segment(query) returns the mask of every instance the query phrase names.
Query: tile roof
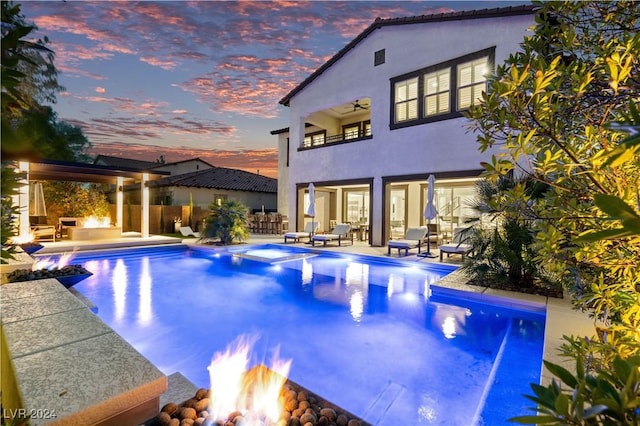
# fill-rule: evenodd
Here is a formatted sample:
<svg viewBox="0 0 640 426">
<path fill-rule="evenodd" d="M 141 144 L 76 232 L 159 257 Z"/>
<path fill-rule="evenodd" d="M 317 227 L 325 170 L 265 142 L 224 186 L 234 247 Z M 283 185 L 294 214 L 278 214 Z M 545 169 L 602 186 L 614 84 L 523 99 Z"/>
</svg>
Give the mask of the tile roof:
<svg viewBox="0 0 640 426">
<path fill-rule="evenodd" d="M 388 26 L 415 24 L 461 20 L 488 18 L 534 14 L 537 7 L 533 5 L 521 5 L 498 8 L 464 11 L 407 17 L 382 19 L 378 18 L 368 27 L 330 59 L 281 99 L 279 103 L 288 107 L 290 99 L 303 89 L 352 49 L 359 43 L 374 31 L 383 27 Z"/>
<path fill-rule="evenodd" d="M 149 186 L 154 187 L 181 186 L 238 191 L 272 193 L 277 193 L 277 179 L 248 172 L 241 170 L 218 167 L 168 177 L 154 181 L 149 182 Z"/>
<path fill-rule="evenodd" d="M 147 170 L 159 166 L 160 164 L 156 162 L 145 161 L 112 156 L 102 155 L 98 155 L 95 160 L 94 164 L 109 166 L 111 167 L 135 169 L 138 170 Z"/>
</svg>

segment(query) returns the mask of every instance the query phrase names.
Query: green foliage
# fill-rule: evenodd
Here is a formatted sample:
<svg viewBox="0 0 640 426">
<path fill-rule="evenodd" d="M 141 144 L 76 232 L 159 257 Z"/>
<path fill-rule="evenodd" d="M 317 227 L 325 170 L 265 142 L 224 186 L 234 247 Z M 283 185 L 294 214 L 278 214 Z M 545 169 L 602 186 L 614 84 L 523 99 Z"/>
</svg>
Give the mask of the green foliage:
<svg viewBox="0 0 640 426">
<path fill-rule="evenodd" d="M 19 215 L 18 208 L 12 203 L 12 197 L 18 193 L 19 181 L 24 178 L 21 174 L 16 172 L 14 168 L 8 167 L 3 163 L 0 173 L 2 173 L 0 192 L 2 195 L 0 199 L 0 222 L 1 220 L 0 234 L 2 249 L 0 253 L 0 263 L 5 263 L 12 258 L 16 248 L 9 242 L 17 233 L 14 219 Z"/>
<path fill-rule="evenodd" d="M 525 176 L 548 187 L 542 197 L 531 203 L 517 187 L 502 194 L 504 205 L 528 205 L 534 241 L 535 258 L 550 276 L 557 277 L 570 292 L 576 308 L 587 311 L 598 325 L 598 335 L 588 338 L 575 338 L 561 349 L 590 373 L 579 379 L 573 393 L 563 394 L 552 386 L 535 389 L 538 404 L 548 409 L 530 422 L 554 424 L 634 424 L 637 406 L 620 404 L 628 388 L 617 375 L 620 363 L 632 363 L 631 388 L 638 392 L 637 363 L 631 361 L 640 354 L 640 238 L 638 232 L 640 173 L 640 152 L 637 131 L 640 90 L 640 10 L 634 2 L 567 1 L 563 2 L 535 2 L 540 8 L 533 35 L 523 41 L 520 52 L 512 54 L 491 79 L 482 103 L 470 110 L 481 151 L 495 152 L 491 160 L 484 165 L 487 179 L 494 181 L 509 173 Z M 607 397 L 588 388 L 595 382 L 596 389 L 608 388 Z M 556 377 L 566 376 L 565 372 L 546 364 Z M 620 409 L 615 416 L 610 418 L 605 413 Z"/>
<path fill-rule="evenodd" d="M 535 258 L 535 253 L 532 248 L 534 239 L 530 209 L 531 204 L 540 197 L 545 188 L 530 180 L 513 178 L 512 174 L 497 177 L 495 181 L 483 179 L 476 183 L 476 196 L 471 207 L 480 215 L 464 233 L 466 242 L 473 246 L 473 254 L 467 258 L 461 269 L 468 275 L 471 280 L 481 285 L 497 288 L 527 292 L 543 292 L 550 287 L 555 287 Z M 519 193 L 522 200 L 517 205 L 511 202 L 504 204 L 503 192 L 513 191 Z"/>
<path fill-rule="evenodd" d="M 220 205 L 213 203 L 209 206 L 211 211 L 205 220 L 205 225 L 204 229 L 201 233 L 201 238 L 219 238 L 223 245 L 227 245 L 232 244 L 234 240 L 243 241 L 248 239 L 249 235 L 249 229 L 247 221 L 248 211 L 247 207 L 238 201 L 232 200 L 223 200 Z"/>
<path fill-rule="evenodd" d="M 86 217 L 90 216 L 101 217 L 110 217 L 110 209 L 108 200 L 100 186 L 75 182 L 71 182 L 51 181 L 52 182 L 44 182 L 43 187 L 48 213 L 53 216 L 76 217 Z"/>
<path fill-rule="evenodd" d="M 14 130 L 15 136 L 22 142 L 19 149 L 7 153 L 9 157 L 21 159 L 35 159 L 44 158 L 52 160 L 91 162 L 91 158 L 85 152 L 92 146 L 80 128 L 58 120 L 57 115 L 50 107 L 40 107 L 27 112 L 21 117 L 20 124 Z"/>
<path fill-rule="evenodd" d="M 0 257 L 2 262 L 12 257 L 13 247 L 7 244 L 16 233 L 15 218 L 18 209 L 13 204 L 12 196 L 20 185 L 19 176 L 13 172 L 12 166 L 6 162 L 14 153 L 29 145 L 29 141 L 24 141 L 18 134 L 20 129 L 24 128 L 21 118 L 25 113 L 38 108 L 38 100 L 51 100 L 58 87 L 55 78 L 52 52 L 45 47 L 46 41 L 38 40 L 34 42 L 25 40 L 36 26 L 26 24 L 18 6 L 10 2 L 2 1 L 1 6 L 2 34 L 1 46 L 0 75 L 2 88 L 1 105 L 1 124 L 2 174 L 0 178 L 2 182 L 1 205 L 1 221 L 0 226 L 2 245 Z"/>
<path fill-rule="evenodd" d="M 2 205 L 2 260 L 11 257 L 12 247 L 7 245 L 11 237 L 16 235 L 16 209 L 10 195 L 20 186 L 17 176 L 9 171 L 12 167 L 7 161 L 14 160 L 29 160 L 42 158 L 73 161 L 89 161 L 86 151 L 90 144 L 80 128 L 58 121 L 55 112 L 49 107 L 41 106 L 46 103 L 55 103 L 57 92 L 64 89 L 57 82 L 57 73 L 54 63 L 54 52 L 47 47 L 48 39 L 32 40 L 32 33 L 37 27 L 32 24 L 27 23 L 20 10 L 20 6 L 8 1 L 2 1 L 1 6 L 2 17 L 1 74 L 2 89 L 1 110 L 2 189 L 1 199 Z M 83 210 L 87 203 L 96 203 L 93 210 L 102 208 L 101 198 L 94 199 L 83 190 L 74 194 L 66 193 L 60 200 L 61 204 L 67 203 L 66 199 L 75 197 L 78 204 L 69 203 L 68 210 Z"/>
<path fill-rule="evenodd" d="M 41 105 L 46 102 L 53 103 L 57 92 L 63 89 L 57 82 L 57 72 L 54 65 L 54 52 L 45 46 L 49 43 L 46 38 L 33 41 L 28 39 L 37 26 L 27 23 L 20 11 L 20 6 L 6 1 L 2 1 L 2 50 L 1 54 L 2 104 L 2 149 L 3 159 L 32 156 L 38 151 L 37 140 L 29 137 L 37 133 L 31 128 L 42 109 Z"/>
<path fill-rule="evenodd" d="M 611 425 L 636 425 L 640 423 L 640 357 L 632 357 L 625 359 L 616 356 L 612 362 L 612 370 L 589 371 L 581 361 L 581 357 L 577 357 L 575 374 L 558 365 L 545 361 L 545 366 L 558 380 L 553 380 L 551 385 L 545 387 L 535 384 L 531 384 L 534 395 L 527 397 L 537 405 L 538 415 L 513 417 L 510 421 L 526 424 Z"/>
</svg>

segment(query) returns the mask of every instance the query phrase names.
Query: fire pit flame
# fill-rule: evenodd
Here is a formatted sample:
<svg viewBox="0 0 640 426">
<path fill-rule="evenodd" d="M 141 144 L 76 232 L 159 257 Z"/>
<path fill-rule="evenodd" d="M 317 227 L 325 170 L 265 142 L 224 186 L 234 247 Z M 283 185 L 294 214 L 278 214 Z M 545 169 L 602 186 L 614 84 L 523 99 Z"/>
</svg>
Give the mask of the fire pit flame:
<svg viewBox="0 0 640 426">
<path fill-rule="evenodd" d="M 109 217 L 100 217 L 90 216 L 85 218 L 82 224 L 83 228 L 107 228 L 111 226 L 110 219 Z"/>
<path fill-rule="evenodd" d="M 27 233 L 23 233 L 19 234 L 21 235 L 15 236 L 11 239 L 11 243 L 19 245 L 20 244 L 29 243 L 34 241 L 35 239 L 35 234 L 32 232 L 25 232 Z"/>
<path fill-rule="evenodd" d="M 250 351 L 256 339 L 244 336 L 240 336 L 231 344 L 227 348 L 225 352 L 215 354 L 208 368 L 211 382 L 211 392 L 209 404 L 209 412 L 216 420 L 226 422 L 231 414 L 241 412 L 247 426 L 272 426 L 285 424 L 282 415 L 284 411 L 284 400 L 281 395 L 282 388 L 289 372 L 291 361 L 279 360 L 277 350 L 270 368 L 254 368 L 249 371 Z"/>
<path fill-rule="evenodd" d="M 45 269 L 49 270 L 56 269 L 60 269 L 68 265 L 70 265 L 71 261 L 75 255 L 75 252 L 66 252 L 61 255 L 59 259 L 55 261 L 50 257 L 35 260 L 32 266 L 32 270 L 35 271 L 41 269 Z"/>
</svg>

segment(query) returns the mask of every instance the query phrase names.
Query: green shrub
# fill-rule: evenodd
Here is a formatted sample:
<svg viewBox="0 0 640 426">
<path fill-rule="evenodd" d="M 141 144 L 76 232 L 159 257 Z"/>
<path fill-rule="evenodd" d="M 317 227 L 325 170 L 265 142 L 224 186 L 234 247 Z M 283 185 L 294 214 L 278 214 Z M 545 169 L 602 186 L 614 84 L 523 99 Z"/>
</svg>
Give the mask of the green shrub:
<svg viewBox="0 0 640 426">
<path fill-rule="evenodd" d="M 232 244 L 234 240 L 243 241 L 247 240 L 249 236 L 249 229 L 247 220 L 248 212 L 248 208 L 240 202 L 233 200 L 223 200 L 220 204 L 212 203 L 210 206 L 211 213 L 206 217 L 204 230 L 201 233 L 201 238 L 206 239 L 212 239 L 219 238 L 221 243 L 225 245 Z"/>
</svg>

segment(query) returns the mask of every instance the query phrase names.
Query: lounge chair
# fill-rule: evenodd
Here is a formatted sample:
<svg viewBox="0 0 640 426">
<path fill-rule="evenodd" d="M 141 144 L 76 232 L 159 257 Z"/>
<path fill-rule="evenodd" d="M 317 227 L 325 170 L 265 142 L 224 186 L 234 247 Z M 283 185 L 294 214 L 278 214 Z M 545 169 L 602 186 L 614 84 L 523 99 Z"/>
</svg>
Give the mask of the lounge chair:
<svg viewBox="0 0 640 426">
<path fill-rule="evenodd" d="M 341 246 L 342 241 L 350 240 L 353 245 L 353 235 L 351 232 L 351 224 L 337 224 L 333 230 L 328 234 L 322 234 L 312 235 L 311 240 L 312 246 L 315 246 L 315 242 L 319 241 L 323 242 L 323 246 L 326 246 L 328 241 L 337 241 L 339 246 Z"/>
<path fill-rule="evenodd" d="M 444 261 L 443 260 L 443 254 L 446 253 L 448 258 L 451 254 L 460 254 L 462 258 L 462 261 L 464 261 L 465 256 L 472 251 L 472 247 L 470 244 L 462 243 L 462 230 L 457 228 L 454 231 L 453 241 L 448 244 L 444 244 L 439 246 L 440 258 L 440 262 Z"/>
<path fill-rule="evenodd" d="M 180 228 L 180 232 L 183 236 L 187 237 L 189 236 L 193 236 L 197 238 L 200 238 L 200 233 L 198 232 L 193 231 L 191 227 L 189 226 L 185 226 Z"/>
<path fill-rule="evenodd" d="M 427 227 L 421 227 L 417 228 L 408 228 L 403 239 L 391 240 L 388 241 L 388 255 L 391 255 L 391 248 L 398 249 L 398 255 L 400 255 L 400 251 L 403 250 L 405 251 L 405 256 L 408 255 L 409 250 L 418 247 L 418 253 L 422 252 L 421 251 L 421 247 L 427 235 Z"/>
<path fill-rule="evenodd" d="M 31 231 L 36 241 L 44 241 L 46 240 L 55 242 L 56 238 L 57 230 L 55 226 L 45 225 L 37 225 L 31 227 Z"/>
<path fill-rule="evenodd" d="M 306 223 L 303 231 L 299 232 L 288 232 L 284 234 L 284 243 L 286 244 L 288 239 L 294 240 L 297 244 L 301 238 L 307 238 L 311 239 L 312 234 L 316 232 L 319 227 L 320 223 L 316 221 L 311 222 Z"/>
</svg>

